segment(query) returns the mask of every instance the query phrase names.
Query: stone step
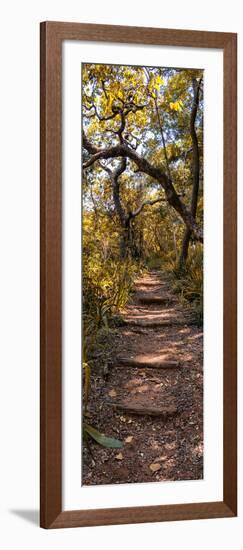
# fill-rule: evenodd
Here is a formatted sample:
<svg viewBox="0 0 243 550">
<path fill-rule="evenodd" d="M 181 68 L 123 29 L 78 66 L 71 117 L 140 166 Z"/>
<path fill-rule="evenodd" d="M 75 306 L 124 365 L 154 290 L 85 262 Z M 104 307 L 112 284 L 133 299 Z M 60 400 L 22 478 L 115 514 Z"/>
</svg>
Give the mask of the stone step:
<svg viewBox="0 0 243 550">
<path fill-rule="evenodd" d="M 116 357 L 116 366 L 126 366 L 136 368 L 146 368 L 167 369 L 172 369 L 180 367 L 180 362 L 177 360 L 167 360 L 162 356 L 157 356 L 145 355 L 147 356 L 127 357 Z"/>
<path fill-rule="evenodd" d="M 184 326 L 188 324 L 185 320 L 181 320 L 175 319 L 171 320 L 159 319 L 158 320 L 154 319 L 147 319 L 125 318 L 124 316 L 123 321 L 124 325 L 131 326 L 133 326 L 145 328 L 160 328 L 165 327 L 180 326 Z"/>
<path fill-rule="evenodd" d="M 159 287 L 161 286 L 161 282 L 159 281 L 141 281 L 137 280 L 139 281 L 135 281 L 134 285 L 136 286 L 153 287 Z"/>
<path fill-rule="evenodd" d="M 168 304 L 172 302 L 172 298 L 168 296 L 163 297 L 154 295 L 139 295 L 139 293 L 136 297 L 138 301 L 142 304 L 151 305 L 161 305 Z"/>
<path fill-rule="evenodd" d="M 165 417 L 173 415 L 178 412 L 176 405 L 158 405 L 150 404 L 145 405 L 129 402 L 125 403 L 121 403 L 109 401 L 108 400 L 105 404 L 112 407 L 116 410 L 119 410 L 125 413 L 139 415 L 160 416 Z"/>
</svg>

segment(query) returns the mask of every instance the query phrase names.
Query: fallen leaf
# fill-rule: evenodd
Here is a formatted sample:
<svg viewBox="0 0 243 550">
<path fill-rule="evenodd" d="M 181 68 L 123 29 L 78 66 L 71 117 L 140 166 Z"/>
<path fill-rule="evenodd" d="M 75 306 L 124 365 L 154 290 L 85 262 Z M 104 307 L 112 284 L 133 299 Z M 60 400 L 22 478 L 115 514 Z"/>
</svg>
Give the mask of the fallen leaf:
<svg viewBox="0 0 243 550">
<path fill-rule="evenodd" d="M 84 434 L 89 434 L 96 442 L 105 447 L 110 448 L 119 448 L 123 447 L 123 443 L 120 441 L 114 438 L 105 436 L 105 435 L 101 433 L 93 427 L 87 424 L 84 424 L 83 428 L 84 430 Z"/>
<path fill-rule="evenodd" d="M 168 458 L 167 457 L 166 455 L 163 455 L 158 457 L 157 456 L 156 461 L 160 462 L 158 461 L 164 461 Z"/>
<path fill-rule="evenodd" d="M 114 397 L 117 396 L 117 392 L 113 389 L 111 391 L 110 390 L 108 394 L 110 397 Z"/>
<path fill-rule="evenodd" d="M 133 439 L 133 436 L 128 436 L 125 440 L 126 443 L 131 443 Z"/>
<path fill-rule="evenodd" d="M 123 458 L 124 458 L 122 453 L 120 453 L 114 457 L 116 458 L 114 459 L 119 460 L 123 460 Z"/>
<path fill-rule="evenodd" d="M 152 472 L 155 472 L 161 469 L 161 465 L 158 463 L 151 463 L 149 467 Z"/>
</svg>

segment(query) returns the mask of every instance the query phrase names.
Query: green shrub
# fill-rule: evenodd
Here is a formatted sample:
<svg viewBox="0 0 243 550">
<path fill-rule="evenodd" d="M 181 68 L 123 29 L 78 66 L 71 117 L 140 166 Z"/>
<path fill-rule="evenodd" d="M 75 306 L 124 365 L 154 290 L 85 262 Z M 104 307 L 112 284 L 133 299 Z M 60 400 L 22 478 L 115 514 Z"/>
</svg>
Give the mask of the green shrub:
<svg viewBox="0 0 243 550">
<path fill-rule="evenodd" d="M 201 326 L 203 323 L 203 253 L 200 245 L 196 245 L 190 251 L 188 259 L 183 269 L 179 269 L 177 265 L 171 263 L 171 271 L 173 275 L 173 282 L 172 287 L 174 291 L 179 294 L 181 302 L 186 305 L 189 304 L 194 322 Z"/>
<path fill-rule="evenodd" d="M 141 268 L 130 259 L 125 261 L 113 260 L 102 261 L 96 258 L 95 264 L 91 256 L 84 265 L 83 274 L 83 330 L 84 338 L 90 336 L 94 337 L 98 329 L 105 326 L 108 329 L 110 318 L 126 305 L 134 280 Z"/>
</svg>

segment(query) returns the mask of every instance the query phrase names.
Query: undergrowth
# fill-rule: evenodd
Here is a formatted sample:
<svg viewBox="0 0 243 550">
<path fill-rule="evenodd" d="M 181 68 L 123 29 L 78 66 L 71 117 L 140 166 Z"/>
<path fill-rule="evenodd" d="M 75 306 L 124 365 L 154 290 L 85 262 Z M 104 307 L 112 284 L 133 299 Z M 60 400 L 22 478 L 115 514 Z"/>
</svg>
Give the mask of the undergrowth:
<svg viewBox="0 0 243 550">
<path fill-rule="evenodd" d="M 94 266 L 92 261 L 84 266 L 83 287 L 83 332 L 84 338 L 91 336 L 94 338 L 98 330 L 104 327 L 108 329 L 112 319 L 127 303 L 135 278 L 142 270 L 141 265 L 136 263 L 128 258 L 126 261 L 112 260 L 96 262 Z"/>
<path fill-rule="evenodd" d="M 186 263 L 183 268 L 179 268 L 177 264 L 173 263 L 170 267 L 170 271 L 173 277 L 172 287 L 173 291 L 177 294 L 183 306 L 189 306 L 192 316 L 192 320 L 199 326 L 203 326 L 203 253 L 200 244 L 191 249 Z"/>
</svg>

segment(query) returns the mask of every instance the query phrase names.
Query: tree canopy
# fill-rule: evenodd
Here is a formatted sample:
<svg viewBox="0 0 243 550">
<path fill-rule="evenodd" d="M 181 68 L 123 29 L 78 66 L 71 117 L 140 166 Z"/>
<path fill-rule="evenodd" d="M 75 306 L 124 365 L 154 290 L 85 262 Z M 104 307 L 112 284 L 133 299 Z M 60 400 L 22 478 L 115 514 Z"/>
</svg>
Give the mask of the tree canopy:
<svg viewBox="0 0 243 550">
<path fill-rule="evenodd" d="M 178 225 L 182 228 L 180 238 L 186 226 L 188 236 L 202 242 L 203 238 L 202 223 L 202 169 L 203 147 L 203 84 L 202 71 L 198 70 L 88 64 L 84 64 L 82 70 L 83 94 L 83 164 L 85 205 L 95 208 L 95 202 L 99 202 L 110 215 L 118 216 L 120 225 L 127 230 L 128 221 L 135 218 L 142 212 L 152 211 L 153 204 L 161 203 L 160 211 L 169 215 L 174 226 Z"/>
</svg>

